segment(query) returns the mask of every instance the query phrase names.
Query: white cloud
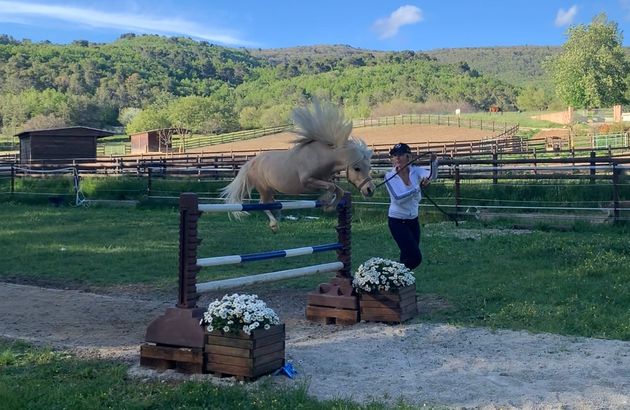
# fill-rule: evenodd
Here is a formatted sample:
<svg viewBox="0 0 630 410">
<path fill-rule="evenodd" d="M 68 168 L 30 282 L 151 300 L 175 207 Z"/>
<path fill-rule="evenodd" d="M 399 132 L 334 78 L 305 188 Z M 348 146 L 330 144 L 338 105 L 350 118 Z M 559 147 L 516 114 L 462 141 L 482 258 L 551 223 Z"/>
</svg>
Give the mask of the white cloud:
<svg viewBox="0 0 630 410">
<path fill-rule="evenodd" d="M 41 25 L 41 21 L 34 21 L 30 19 L 42 18 L 51 19 L 98 28 L 110 28 L 125 31 L 189 36 L 198 39 L 234 46 L 257 46 L 257 44 L 240 39 L 224 31 L 218 30 L 210 30 L 198 23 L 170 16 L 164 18 L 150 15 L 103 12 L 93 9 L 65 6 L 59 6 L 31 3 L 25 3 L 10 1 L 0 1 L 0 21 L 9 22 L 19 22 L 32 25 Z"/>
<path fill-rule="evenodd" d="M 397 9 L 386 18 L 379 19 L 374 23 L 373 27 L 379 35 L 379 38 L 383 39 L 392 37 L 398 34 L 399 29 L 403 26 L 417 23 L 423 19 L 422 10 L 416 6 L 406 5 Z"/>
<path fill-rule="evenodd" d="M 555 25 L 558 27 L 566 26 L 572 24 L 576 15 L 578 11 L 578 8 L 575 4 L 566 11 L 562 8 L 558 10 L 555 20 Z"/>
</svg>

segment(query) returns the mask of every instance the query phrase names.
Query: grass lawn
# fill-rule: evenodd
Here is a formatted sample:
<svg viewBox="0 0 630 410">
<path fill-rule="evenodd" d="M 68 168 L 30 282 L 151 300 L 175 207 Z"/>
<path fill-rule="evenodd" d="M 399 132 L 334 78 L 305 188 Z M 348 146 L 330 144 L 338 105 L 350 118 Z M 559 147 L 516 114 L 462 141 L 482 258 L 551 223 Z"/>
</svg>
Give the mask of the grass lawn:
<svg viewBox="0 0 630 410">
<path fill-rule="evenodd" d="M 449 223 L 428 224 L 423 227 L 423 244 L 424 262 L 416 271 L 418 294 L 442 299 L 450 308 L 437 311 L 421 319 L 459 324 L 630 340 L 630 249 L 627 245 L 628 227 L 593 227 L 581 225 L 568 232 L 538 230 L 524 234 L 494 234 L 475 221 L 457 227 Z M 0 279 L 65 287 L 101 287 L 139 284 L 164 289 L 176 286 L 178 259 L 178 214 L 175 208 L 138 209 L 54 207 L 4 203 L 0 210 L 3 228 L 0 232 Z M 225 214 L 205 214 L 200 220 L 199 229 L 202 242 L 197 257 L 206 257 L 285 249 L 336 242 L 336 216 L 308 210 L 283 214 L 298 216 L 298 221 L 282 220 L 280 233 L 272 234 L 267 227 L 265 215 L 253 214 L 241 221 L 230 220 Z M 353 268 L 374 255 L 397 260 L 397 249 L 386 227 L 385 209 L 364 210 L 357 206 L 353 213 Z M 327 252 L 298 258 L 286 258 L 202 269 L 199 281 L 253 274 L 333 261 L 335 254 Z M 273 285 L 309 290 L 331 276 L 326 274 L 290 280 Z M 306 219 L 317 214 L 320 219 Z"/>
<path fill-rule="evenodd" d="M 628 227 L 594 227 L 581 225 L 566 233 L 541 229 L 519 234 L 497 226 L 492 228 L 470 221 L 458 227 L 448 223 L 426 224 L 423 228 L 424 262 L 416 272 L 419 297 L 442 301 L 445 308 L 414 320 L 575 335 L 630 340 L 630 249 L 627 245 Z M 176 282 L 178 242 L 178 214 L 176 209 L 167 207 L 142 209 L 53 207 L 5 202 L 0 209 L 1 228 L 0 233 L 0 279 L 61 287 L 103 287 L 140 284 L 161 289 L 172 289 Z M 130 409 L 214 408 L 219 409 L 378 409 L 386 406 L 376 403 L 360 406 L 349 401 L 320 401 L 308 396 L 306 386 L 285 389 L 263 382 L 251 385 L 217 386 L 207 382 L 143 381 L 128 377 L 126 364 L 103 360 L 85 360 L 65 353 L 0 339 L 0 407 L 14 409 L 50 408 L 81 409 L 121 408 Z M 314 211 L 290 212 L 298 221 L 283 220 L 280 232 L 274 235 L 268 230 L 264 216 L 254 214 L 242 221 L 230 221 L 225 214 L 206 214 L 200 219 L 201 257 L 280 249 L 335 242 L 335 217 Z M 385 226 L 385 209 L 366 209 L 358 206 L 354 209 L 353 240 L 353 263 L 355 267 L 372 255 L 397 259 L 397 250 Z M 326 253 L 303 258 L 290 258 L 201 270 L 200 280 L 263 272 L 328 261 L 335 257 Z M 277 283 L 272 286 L 310 290 L 330 276 L 322 275 Z M 396 408 L 411 408 L 399 402 Z M 305 216 L 321 216 L 314 220 Z"/>
</svg>

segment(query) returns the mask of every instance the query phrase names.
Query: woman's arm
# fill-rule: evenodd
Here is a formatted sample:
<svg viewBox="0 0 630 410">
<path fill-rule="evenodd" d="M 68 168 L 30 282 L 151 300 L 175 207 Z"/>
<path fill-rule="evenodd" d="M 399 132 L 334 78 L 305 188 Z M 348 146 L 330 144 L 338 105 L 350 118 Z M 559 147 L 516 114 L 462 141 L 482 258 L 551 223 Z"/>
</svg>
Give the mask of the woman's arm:
<svg viewBox="0 0 630 410">
<path fill-rule="evenodd" d="M 387 179 L 386 186 L 391 196 L 397 200 L 400 200 L 411 196 L 417 193 L 418 189 L 414 187 L 409 187 L 404 184 L 401 178 L 397 177 L 389 178 Z"/>
</svg>

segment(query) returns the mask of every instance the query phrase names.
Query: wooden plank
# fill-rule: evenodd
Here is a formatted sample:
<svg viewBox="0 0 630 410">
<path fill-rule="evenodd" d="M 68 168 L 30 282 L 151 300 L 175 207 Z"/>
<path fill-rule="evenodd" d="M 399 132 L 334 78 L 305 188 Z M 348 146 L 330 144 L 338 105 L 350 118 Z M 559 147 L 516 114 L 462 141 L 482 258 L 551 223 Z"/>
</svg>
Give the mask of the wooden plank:
<svg viewBox="0 0 630 410">
<path fill-rule="evenodd" d="M 272 326 L 268 329 L 260 328 L 254 329 L 252 332 L 255 338 L 259 338 L 268 337 L 272 335 L 279 334 L 285 334 L 285 325 L 286 324 L 282 323 L 277 325 Z"/>
<path fill-rule="evenodd" d="M 367 307 L 369 308 L 386 307 L 395 308 L 399 308 L 401 303 L 399 301 L 389 300 L 379 300 L 367 299 L 369 300 L 362 299 L 360 303 L 361 308 Z"/>
<path fill-rule="evenodd" d="M 400 296 L 401 295 L 389 293 L 379 293 L 367 294 L 363 293 L 365 294 L 361 294 L 360 303 L 365 302 L 388 302 L 399 303 L 401 299 Z"/>
<path fill-rule="evenodd" d="M 248 348 L 243 348 L 228 346 L 216 345 L 210 344 L 206 344 L 205 349 L 206 354 L 210 355 L 227 356 L 243 358 L 251 358 L 253 350 Z"/>
<path fill-rule="evenodd" d="M 272 326 L 267 330 L 263 328 L 255 329 L 249 336 L 243 332 L 237 334 L 231 333 L 226 333 L 224 334 L 216 330 L 207 334 L 207 345 L 217 345 L 248 349 L 253 349 L 275 343 L 285 339 L 285 325 L 282 324 Z"/>
<path fill-rule="evenodd" d="M 273 338 L 277 340 L 273 343 L 250 349 L 230 346 L 206 344 L 205 348 L 205 352 L 220 355 L 248 358 L 255 358 L 274 351 L 283 350 L 285 343 L 284 338 L 278 338 L 282 335 L 274 335 Z M 271 339 L 270 337 L 265 339 Z"/>
<path fill-rule="evenodd" d="M 276 351 L 285 351 L 285 342 L 283 338 L 281 341 L 258 348 L 257 347 L 254 351 L 254 357 L 263 356 Z"/>
<path fill-rule="evenodd" d="M 219 336 L 212 335 L 208 335 L 206 345 L 214 345 L 229 346 L 239 348 L 251 349 L 253 345 L 253 341 L 248 339 L 230 338 L 219 335 Z"/>
<path fill-rule="evenodd" d="M 201 349 L 187 348 L 179 348 L 145 344 L 141 346 L 141 358 L 147 358 L 167 360 L 178 362 L 203 363 L 203 353 Z"/>
<path fill-rule="evenodd" d="M 281 341 L 283 342 L 285 339 L 285 334 L 283 333 L 275 333 L 277 334 L 273 334 L 268 337 L 262 337 L 254 340 L 254 345 L 252 349 L 257 350 L 263 347 L 273 344 L 275 344 Z"/>
<path fill-rule="evenodd" d="M 355 324 L 358 320 L 358 311 L 356 310 L 339 309 L 326 307 L 312 306 L 307 306 L 306 311 L 307 320 L 327 319 L 331 318 L 351 321 L 353 320 Z"/>
<path fill-rule="evenodd" d="M 274 371 L 280 368 L 284 365 L 284 360 L 275 360 L 255 368 L 248 368 L 223 364 L 208 364 L 205 369 L 211 373 L 217 373 L 225 375 L 239 376 L 243 377 L 252 378 Z"/>
<path fill-rule="evenodd" d="M 284 359 L 285 354 L 284 349 L 276 351 L 257 357 L 253 357 L 249 358 L 225 355 L 211 353 L 207 353 L 207 362 L 209 365 L 216 364 L 224 364 L 236 366 L 254 368 L 274 360 Z"/>
<path fill-rule="evenodd" d="M 313 293 L 309 293 L 307 296 L 307 305 L 311 305 L 325 307 L 329 307 L 354 310 L 358 309 L 358 305 L 359 301 L 357 296 L 334 296 L 325 294 Z"/>
</svg>

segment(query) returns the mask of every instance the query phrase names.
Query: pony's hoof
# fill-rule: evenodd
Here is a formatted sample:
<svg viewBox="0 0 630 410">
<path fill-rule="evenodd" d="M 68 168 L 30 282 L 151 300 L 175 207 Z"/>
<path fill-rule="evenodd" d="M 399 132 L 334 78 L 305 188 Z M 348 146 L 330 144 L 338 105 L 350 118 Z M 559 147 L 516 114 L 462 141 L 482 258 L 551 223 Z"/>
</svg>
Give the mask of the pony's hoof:
<svg viewBox="0 0 630 410">
<path fill-rule="evenodd" d="M 317 199 L 321 202 L 321 206 L 323 210 L 329 212 L 327 211 L 335 210 L 338 202 L 337 198 L 338 198 L 336 194 L 331 192 L 326 192 Z"/>
<path fill-rule="evenodd" d="M 276 224 L 270 224 L 269 227 L 274 234 L 278 232 L 279 228 L 280 227 Z"/>
<path fill-rule="evenodd" d="M 334 201 L 330 203 L 323 206 L 322 205 L 322 209 L 326 212 L 332 212 L 336 211 L 339 201 Z"/>
</svg>

